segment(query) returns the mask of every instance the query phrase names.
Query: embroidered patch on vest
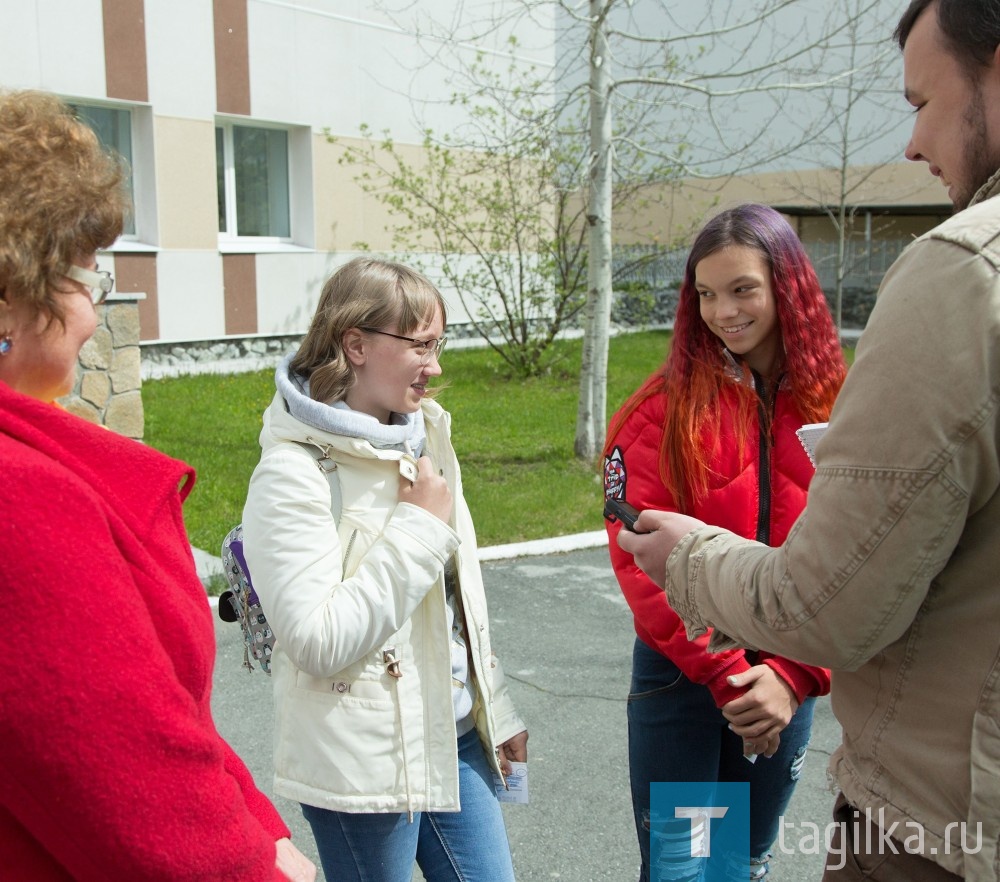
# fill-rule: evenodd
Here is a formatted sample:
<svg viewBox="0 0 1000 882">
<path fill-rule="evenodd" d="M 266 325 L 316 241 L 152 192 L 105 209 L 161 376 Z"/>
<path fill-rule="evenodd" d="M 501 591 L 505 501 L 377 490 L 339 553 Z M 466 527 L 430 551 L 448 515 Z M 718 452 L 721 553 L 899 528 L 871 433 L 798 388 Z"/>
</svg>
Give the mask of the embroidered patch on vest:
<svg viewBox="0 0 1000 882">
<path fill-rule="evenodd" d="M 625 466 L 620 448 L 616 446 L 605 459 L 604 470 L 604 490 L 605 498 L 622 500 L 626 499 L 626 488 L 627 478 Z"/>
</svg>

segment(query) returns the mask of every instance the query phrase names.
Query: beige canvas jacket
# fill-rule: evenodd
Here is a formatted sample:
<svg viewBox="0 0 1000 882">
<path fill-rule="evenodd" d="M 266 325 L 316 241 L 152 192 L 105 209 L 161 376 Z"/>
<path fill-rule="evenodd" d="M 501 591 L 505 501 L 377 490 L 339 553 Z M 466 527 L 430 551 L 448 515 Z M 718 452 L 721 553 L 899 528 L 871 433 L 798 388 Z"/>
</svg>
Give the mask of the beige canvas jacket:
<svg viewBox="0 0 1000 882">
<path fill-rule="evenodd" d="M 782 547 L 773 550 L 710 527 L 685 536 L 667 561 L 667 595 L 693 635 L 712 625 L 716 647 L 734 645 L 724 634 L 736 634 L 746 644 L 833 669 L 832 706 L 843 729 L 843 743 L 831 760 L 831 772 L 851 804 L 871 811 L 897 839 L 968 880 L 999 880 L 1000 802 L 1000 202 L 1000 172 L 979 193 L 973 205 L 912 243 L 888 272 L 818 452 L 807 507 Z"/>
</svg>

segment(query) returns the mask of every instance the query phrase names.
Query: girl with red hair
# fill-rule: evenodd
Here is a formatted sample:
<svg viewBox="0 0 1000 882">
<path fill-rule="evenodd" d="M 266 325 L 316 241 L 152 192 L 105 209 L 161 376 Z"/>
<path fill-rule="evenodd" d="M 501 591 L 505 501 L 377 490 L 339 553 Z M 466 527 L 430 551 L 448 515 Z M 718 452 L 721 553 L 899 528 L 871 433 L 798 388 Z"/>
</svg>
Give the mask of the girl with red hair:
<svg viewBox="0 0 1000 882">
<path fill-rule="evenodd" d="M 826 420 L 847 369 L 820 284 L 796 234 L 779 213 L 764 205 L 746 204 L 716 214 L 696 237 L 687 262 L 667 361 L 626 402 L 611 420 L 605 452 L 605 497 L 628 501 L 637 508 L 682 512 L 772 546 L 781 544 L 804 505 L 813 468 L 794 431 L 802 425 Z M 636 633 L 628 708 L 630 779 L 642 864 L 640 882 L 650 880 L 650 782 L 750 782 L 750 856 L 728 856 L 727 878 L 760 879 L 767 873 L 769 852 L 802 766 L 811 729 L 814 698 L 829 691 L 829 671 L 763 652 L 744 650 L 708 653 L 708 633 L 691 640 L 661 591 L 617 545 L 618 521 L 607 523 L 612 566 L 634 617 Z M 653 879 L 686 879 L 692 868 L 687 838 L 680 855 L 661 848 Z M 690 833 L 690 818 L 679 822 Z"/>
</svg>

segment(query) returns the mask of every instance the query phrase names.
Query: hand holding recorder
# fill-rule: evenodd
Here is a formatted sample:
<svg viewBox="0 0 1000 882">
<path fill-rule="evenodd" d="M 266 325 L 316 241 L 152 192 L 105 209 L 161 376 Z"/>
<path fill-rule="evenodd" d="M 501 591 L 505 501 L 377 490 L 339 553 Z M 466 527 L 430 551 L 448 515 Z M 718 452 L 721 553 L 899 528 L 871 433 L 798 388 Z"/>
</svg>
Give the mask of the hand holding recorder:
<svg viewBox="0 0 1000 882">
<path fill-rule="evenodd" d="M 618 520 L 627 531 L 636 532 L 635 527 L 635 523 L 639 516 L 639 510 L 626 501 L 612 498 L 605 500 L 604 513 L 604 517 L 609 520 Z"/>
</svg>

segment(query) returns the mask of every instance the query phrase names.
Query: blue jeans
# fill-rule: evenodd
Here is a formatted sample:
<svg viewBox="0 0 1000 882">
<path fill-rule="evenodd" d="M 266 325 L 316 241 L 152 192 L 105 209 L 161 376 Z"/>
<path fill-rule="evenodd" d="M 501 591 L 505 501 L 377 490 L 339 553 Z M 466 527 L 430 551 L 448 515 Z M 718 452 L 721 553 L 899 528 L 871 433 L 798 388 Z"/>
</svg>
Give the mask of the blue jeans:
<svg viewBox="0 0 1000 882">
<path fill-rule="evenodd" d="M 750 863 L 732 878 L 761 879 L 767 872 L 768 853 L 777 835 L 779 820 L 791 797 L 802 768 L 810 735 L 815 698 L 806 699 L 782 733 L 779 751 L 771 758 L 760 757 L 753 765 L 743 757 L 743 740 L 730 731 L 708 688 L 687 679 L 673 662 L 637 638 L 634 646 L 632 679 L 627 708 L 631 793 L 642 862 L 640 882 L 650 881 L 650 783 L 655 782 L 698 782 L 713 781 L 750 783 Z M 671 878 L 658 870 L 652 878 L 657 882 Z M 689 878 L 680 873 L 676 879 Z"/>
<path fill-rule="evenodd" d="M 414 861 L 418 864 L 427 882 L 515 882 L 509 846 L 500 806 L 495 794 L 492 772 L 477 733 L 474 729 L 457 740 L 461 812 L 417 812 L 411 824 L 404 813 L 351 813 L 332 811 L 302 804 L 302 812 L 312 828 L 324 874 L 329 882 L 411 882 Z"/>
</svg>

